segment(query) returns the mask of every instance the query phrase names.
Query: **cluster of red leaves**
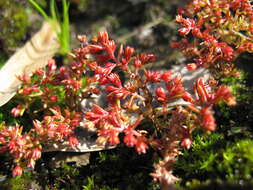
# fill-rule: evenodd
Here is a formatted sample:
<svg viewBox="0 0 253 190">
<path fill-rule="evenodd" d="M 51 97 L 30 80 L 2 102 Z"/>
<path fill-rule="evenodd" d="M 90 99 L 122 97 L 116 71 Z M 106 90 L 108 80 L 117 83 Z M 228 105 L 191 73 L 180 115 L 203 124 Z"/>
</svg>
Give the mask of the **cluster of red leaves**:
<svg viewBox="0 0 253 190">
<path fill-rule="evenodd" d="M 216 126 L 213 115 L 212 106 L 223 100 L 229 105 L 235 105 L 235 100 L 228 88 L 224 86 L 218 87 L 214 81 L 204 81 L 201 77 L 194 85 L 194 95 L 187 92 L 183 85 L 182 79 L 180 75 L 173 77 L 171 72 L 157 72 L 145 70 L 143 66 L 154 61 L 156 57 L 152 54 L 138 53 L 131 47 L 117 46 L 114 41 L 110 40 L 106 32 L 99 32 L 97 37 L 93 38 L 91 42 L 87 41 L 85 36 L 78 36 L 81 47 L 68 54 L 74 59 L 66 66 L 56 69 L 54 61 L 50 60 L 48 66 L 45 71 L 37 70 L 32 78 L 25 76 L 19 78 L 23 81 L 23 87 L 19 90 L 18 95 L 23 98 L 20 104 L 11 111 L 14 116 L 21 116 L 25 110 L 30 114 L 39 113 L 43 115 L 42 121 L 33 120 L 34 127 L 27 133 L 22 134 L 18 127 L 2 127 L 0 136 L 1 152 L 8 151 L 13 155 L 17 165 L 12 172 L 14 176 L 21 174 L 25 164 L 29 167 L 35 165 L 29 164 L 30 160 L 37 160 L 40 156 L 43 142 L 59 141 L 68 139 L 71 146 L 76 146 L 78 142 L 74 135 L 73 130 L 83 121 L 85 127 L 96 130 L 98 135 L 97 142 L 101 144 L 117 145 L 122 142 L 129 147 L 134 147 L 139 154 L 146 153 L 151 145 L 161 156 L 161 161 L 154 165 L 155 170 L 152 176 L 164 186 L 168 187 L 178 179 L 172 175 L 172 165 L 175 161 L 181 147 L 190 148 L 192 143 L 191 134 L 196 127 L 202 127 L 204 131 L 214 131 Z M 106 96 L 104 105 L 93 104 L 92 109 L 82 113 L 81 101 L 93 94 Z M 38 100 L 43 103 L 43 110 L 30 110 L 31 104 Z M 150 129 L 143 129 L 142 121 L 148 119 L 150 122 Z M 27 158 L 26 154 L 30 151 L 34 156 L 30 156 L 26 164 Z M 124 80 L 120 77 L 120 73 L 124 73 Z M 26 139 L 20 142 L 19 138 Z"/>
<path fill-rule="evenodd" d="M 70 63 L 67 67 L 63 67 L 57 68 L 54 60 L 49 60 L 46 70 L 39 69 L 35 71 L 33 77 L 21 76 L 19 78 L 23 83 L 16 96 L 19 103 L 16 107 L 11 110 L 11 114 L 15 117 L 20 117 L 26 111 L 33 120 L 33 127 L 27 126 L 30 130 L 22 133 L 22 127 L 18 126 L 1 126 L 0 143 L 0 153 L 8 152 L 12 156 L 16 165 L 13 170 L 13 176 L 21 175 L 24 167 L 35 168 L 35 161 L 40 158 L 42 151 L 42 145 L 53 143 L 59 141 L 67 140 L 70 146 L 74 146 L 78 145 L 78 141 L 74 134 L 74 129 L 79 126 L 83 116 L 78 106 L 81 98 L 80 91 L 83 87 L 82 85 L 83 75 L 79 72 L 84 68 L 78 68 L 74 63 Z M 35 106 L 37 103 L 41 107 Z M 39 117 L 42 121 L 37 120 Z"/>
<path fill-rule="evenodd" d="M 45 116 L 42 122 L 35 120 L 33 121 L 34 129 L 31 131 L 34 131 L 38 137 L 41 142 L 55 141 L 59 141 L 64 139 L 68 139 L 69 143 L 71 146 L 75 146 L 78 144 L 78 140 L 74 136 L 74 129 L 79 126 L 82 118 L 82 115 L 79 113 L 74 112 L 76 111 L 70 112 L 66 108 L 62 114 L 61 111 L 59 107 L 54 108 L 56 109 L 52 109 L 50 110 L 54 113 L 53 114 L 52 116 Z"/>
<path fill-rule="evenodd" d="M 22 127 L 18 126 L 12 126 L 4 127 L 6 126 L 2 127 L 1 126 L 0 142 L 1 146 L 0 149 L 0 153 L 2 153 L 7 152 L 13 156 L 14 160 L 14 161 L 17 165 L 16 166 L 13 170 L 13 176 L 17 176 L 22 174 L 22 169 L 20 165 L 21 163 L 29 167 L 30 168 L 34 168 L 35 165 L 35 161 L 41 157 L 41 152 L 42 148 L 40 143 L 37 138 L 27 133 L 22 134 Z"/>
<path fill-rule="evenodd" d="M 231 65 L 232 61 L 242 52 L 253 52 L 253 10 L 250 0 L 221 0 L 223 1 L 215 0 L 188 0 L 185 10 L 179 8 L 176 22 L 182 27 L 177 31 L 182 37 L 181 41 L 171 43 L 172 47 L 180 49 L 189 59 L 192 63 L 188 64 L 188 69 L 193 70 L 199 67 L 213 67 L 219 64 L 225 74 L 237 75 L 239 74 L 234 71 L 232 66 L 228 67 L 223 65 Z"/>
<path fill-rule="evenodd" d="M 228 105 L 235 105 L 235 100 L 229 89 L 224 86 L 217 87 L 213 79 L 205 82 L 202 78 L 198 79 L 194 85 L 195 94 L 192 95 L 184 89 L 182 78 L 178 75 L 172 78 L 172 72 L 156 72 L 143 69 L 143 66 L 155 60 L 155 56 L 150 54 L 137 53 L 132 47 L 125 47 L 121 46 L 117 49 L 114 41 L 110 40 L 106 32 L 101 32 L 90 43 L 86 41 L 84 35 L 79 37 L 82 47 L 73 52 L 72 57 L 78 62 L 82 62 L 86 64 L 87 68 L 86 72 L 94 73 L 89 79 L 87 85 L 87 89 L 95 90 L 97 94 L 106 94 L 106 105 L 101 106 L 94 104 L 92 109 L 85 113 L 85 125 L 89 128 L 96 128 L 98 135 L 98 142 L 102 144 L 116 145 L 121 142 L 120 134 L 122 134 L 122 140 L 128 147 L 134 147 L 139 154 L 146 152 L 150 145 L 163 156 L 163 160 L 155 165 L 155 172 L 151 175 L 162 184 L 167 184 L 167 186 L 175 182 L 176 178 L 172 175 L 172 170 L 171 166 L 175 161 L 177 156 L 180 152 L 180 145 L 186 148 L 190 148 L 192 143 L 191 134 L 196 127 L 201 126 L 204 131 L 214 131 L 216 126 L 213 115 L 212 106 L 224 100 Z M 150 130 L 143 130 L 141 122 L 146 119 L 150 119 Z M 119 74 L 123 72 L 125 75 L 124 83 Z M 184 105 L 176 102 L 180 100 L 184 100 Z"/>
<path fill-rule="evenodd" d="M 66 108 L 62 114 L 59 107 L 50 108 L 51 112 L 52 111 L 53 115 L 46 115 L 42 121 L 34 120 L 33 123 L 33 128 L 28 132 L 22 132 L 23 127 L 18 126 L 1 126 L 0 143 L 0 153 L 8 152 L 13 158 L 16 166 L 13 170 L 13 176 L 17 176 L 22 174 L 22 168 L 27 167 L 34 169 L 35 163 L 41 156 L 42 150 L 42 144 L 48 144 L 64 140 L 68 140 L 70 146 L 74 146 L 78 145 L 78 141 L 74 134 L 74 130 L 80 123 L 82 118 L 81 114 L 74 112 L 69 112 Z"/>
</svg>

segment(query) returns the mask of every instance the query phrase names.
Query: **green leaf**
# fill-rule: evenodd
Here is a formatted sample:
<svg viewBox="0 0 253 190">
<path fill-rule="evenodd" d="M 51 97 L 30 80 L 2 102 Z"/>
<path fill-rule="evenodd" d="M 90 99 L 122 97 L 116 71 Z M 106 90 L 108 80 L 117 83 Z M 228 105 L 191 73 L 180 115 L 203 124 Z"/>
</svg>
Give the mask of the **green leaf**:
<svg viewBox="0 0 253 190">
<path fill-rule="evenodd" d="M 61 31 L 60 35 L 61 49 L 61 53 L 63 54 L 67 54 L 65 53 L 69 52 L 69 40 L 70 36 L 69 31 L 69 13 L 68 15 L 69 7 L 69 2 L 68 2 L 65 0 L 62 1 L 63 11 L 63 19 L 61 23 Z"/>
</svg>

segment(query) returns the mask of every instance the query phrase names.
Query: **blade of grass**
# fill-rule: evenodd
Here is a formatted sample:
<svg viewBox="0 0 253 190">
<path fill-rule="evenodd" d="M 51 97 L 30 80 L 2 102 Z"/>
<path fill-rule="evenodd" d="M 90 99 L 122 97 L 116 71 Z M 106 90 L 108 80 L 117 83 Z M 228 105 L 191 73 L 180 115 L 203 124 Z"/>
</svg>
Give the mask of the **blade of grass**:
<svg viewBox="0 0 253 190">
<path fill-rule="evenodd" d="M 43 16 L 45 20 L 49 20 L 50 19 L 48 15 L 46 13 L 40 6 L 36 1 L 32 0 L 28 0 L 40 14 Z"/>
<path fill-rule="evenodd" d="M 58 12 L 56 7 L 56 3 L 55 0 L 51 0 L 50 3 L 50 13 L 53 20 L 57 21 L 58 19 L 58 13 L 57 15 Z"/>
<path fill-rule="evenodd" d="M 57 33 L 57 36 L 60 43 L 61 43 L 60 35 L 61 33 L 61 26 L 59 25 L 60 23 L 60 19 L 58 9 L 56 3 L 56 1 L 54 0 L 50 0 L 50 18 L 52 25 L 52 26 Z"/>
<path fill-rule="evenodd" d="M 69 31 L 69 4 L 70 6 L 69 2 L 66 1 L 68 0 L 64 0 L 62 1 L 63 11 L 63 17 L 61 25 L 61 37 L 62 49 L 62 53 L 67 53 L 69 50 L 69 40 L 70 36 Z"/>
<path fill-rule="evenodd" d="M 34 7 L 45 19 L 50 21 L 52 24 L 55 30 L 56 32 L 57 30 L 58 39 L 61 45 L 60 52 L 62 54 L 67 54 L 65 53 L 69 52 L 69 40 L 70 36 L 69 31 L 69 8 L 70 4 L 68 0 L 62 0 L 62 19 L 60 18 L 57 6 L 55 0 L 50 0 L 50 15 L 49 17 L 46 13 L 35 0 L 28 0 Z M 59 26 L 60 24 L 60 31 L 59 28 L 56 26 Z"/>
</svg>

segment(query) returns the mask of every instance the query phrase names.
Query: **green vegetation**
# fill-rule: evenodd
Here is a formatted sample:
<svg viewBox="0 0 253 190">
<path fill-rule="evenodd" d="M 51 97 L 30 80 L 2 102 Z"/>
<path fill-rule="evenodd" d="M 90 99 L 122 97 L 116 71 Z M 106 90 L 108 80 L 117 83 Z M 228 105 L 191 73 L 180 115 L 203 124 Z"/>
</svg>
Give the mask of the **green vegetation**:
<svg viewBox="0 0 253 190">
<path fill-rule="evenodd" d="M 35 183 L 34 178 L 31 171 L 21 176 L 15 178 L 11 178 L 7 179 L 4 183 L 0 184 L 0 188 L 2 189 L 13 190 L 17 190 L 34 189 L 38 189 L 39 185 Z"/>
<path fill-rule="evenodd" d="M 251 76 L 242 71 L 241 79 L 236 79 L 233 77 L 227 77 L 223 78 L 222 83 L 230 86 L 234 91 L 236 95 L 238 103 L 235 107 L 230 108 L 224 104 L 221 104 L 215 109 L 218 128 L 214 133 L 203 135 L 201 131 L 199 131 L 193 135 L 193 147 L 189 150 L 184 150 L 177 163 L 175 166 L 175 172 L 182 180 L 178 185 L 187 189 L 192 189 L 196 190 L 205 189 L 252 189 L 253 185 L 252 174 L 253 176 L 253 142 L 252 138 L 253 134 L 252 128 L 250 124 L 253 120 L 252 108 L 252 99 L 253 101 L 251 82 L 249 81 Z"/>
<path fill-rule="evenodd" d="M 0 1 L 0 26 L 1 30 L 0 31 L 0 66 L 2 65 L 9 55 L 13 53 L 17 47 L 19 47 L 21 43 L 26 37 L 26 33 L 29 25 L 28 18 L 27 14 L 21 2 L 17 1 L 9 0 L 3 0 L 5 1 Z"/>
<path fill-rule="evenodd" d="M 43 9 L 41 5 L 34 0 L 28 0 L 38 12 L 39 13 L 44 17 L 44 19 L 49 21 L 50 22 L 51 22 L 58 34 L 58 39 L 60 42 L 60 52 L 61 54 L 65 54 L 69 52 L 70 50 L 69 46 L 70 42 L 69 36 L 70 38 L 69 23 L 69 2 L 66 0 L 62 0 L 62 12 L 60 15 L 59 10 L 56 5 L 56 1 L 54 0 L 50 0 L 50 14 L 47 14 Z M 58 30 L 58 23 L 60 28 Z"/>
</svg>

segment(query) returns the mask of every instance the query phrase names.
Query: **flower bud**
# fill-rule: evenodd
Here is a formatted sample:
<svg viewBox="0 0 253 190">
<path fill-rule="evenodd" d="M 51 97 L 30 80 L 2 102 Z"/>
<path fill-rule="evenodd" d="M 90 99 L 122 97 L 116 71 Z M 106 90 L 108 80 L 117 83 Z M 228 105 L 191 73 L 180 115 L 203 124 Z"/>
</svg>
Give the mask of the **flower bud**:
<svg viewBox="0 0 253 190">
<path fill-rule="evenodd" d="M 49 98 L 51 102 L 57 102 L 58 98 L 56 95 L 52 95 L 54 96 L 50 96 L 50 98 Z"/>
<path fill-rule="evenodd" d="M 69 140 L 69 145 L 72 147 L 74 147 L 78 145 L 79 143 L 77 138 L 73 136 L 71 136 L 70 138 L 69 136 L 68 142 Z"/>
<path fill-rule="evenodd" d="M 57 67 L 56 66 L 55 60 L 53 59 L 49 59 L 48 62 L 48 71 L 50 72 L 55 71 Z"/>
<path fill-rule="evenodd" d="M 35 160 L 34 159 L 30 159 L 28 162 L 28 166 L 27 164 L 28 167 L 33 169 L 35 166 Z"/>
<path fill-rule="evenodd" d="M 22 116 L 25 110 L 22 105 L 18 105 L 17 107 L 12 109 L 11 112 L 11 114 L 15 117 Z"/>
<path fill-rule="evenodd" d="M 189 138 L 184 138 L 181 143 L 181 146 L 187 149 L 191 148 L 192 144 L 192 140 Z"/>
<path fill-rule="evenodd" d="M 135 137 L 133 136 L 135 135 L 129 134 L 124 137 L 124 142 L 127 146 L 131 147 L 135 146 L 135 145 L 137 141 Z"/>
<path fill-rule="evenodd" d="M 157 99 L 159 102 L 163 102 L 163 104 L 166 100 L 166 94 L 164 89 L 162 88 L 157 88 L 155 92 L 156 92 L 157 98 Z"/>
<path fill-rule="evenodd" d="M 111 129 L 110 131 L 109 129 L 108 136 L 108 141 L 110 145 L 116 145 L 120 143 L 119 136 L 118 138 L 119 132 L 116 130 Z"/>
<path fill-rule="evenodd" d="M 195 37 L 200 38 L 202 37 L 202 34 L 199 28 L 195 27 L 192 29 L 192 33 Z"/>
<path fill-rule="evenodd" d="M 204 130 L 209 131 L 214 131 L 216 128 L 215 117 L 214 119 L 213 112 L 209 109 L 211 108 L 202 108 L 201 110 L 202 118 L 202 122 L 201 124 Z"/>
<path fill-rule="evenodd" d="M 91 53 L 96 53 L 103 50 L 103 47 L 99 45 L 95 45 L 91 44 L 90 46 L 89 44 L 89 49 Z"/>
<path fill-rule="evenodd" d="M 127 128 L 124 130 L 125 134 L 124 140 L 123 140 L 126 145 L 130 147 L 136 146 L 135 145 L 137 141 L 136 136 L 135 138 L 134 133 L 137 133 L 135 130 L 130 127 L 128 128 Z"/>
<path fill-rule="evenodd" d="M 105 31 L 102 31 L 98 32 L 98 42 L 102 43 L 106 43 L 109 39 L 108 33 Z"/>
<path fill-rule="evenodd" d="M 13 178 L 14 177 L 22 175 L 23 170 L 19 165 L 15 165 L 17 166 L 13 169 L 12 174 Z"/>
<path fill-rule="evenodd" d="M 167 83 L 168 82 L 172 80 L 172 73 L 170 72 L 164 72 L 161 77 L 162 80 Z"/>
<path fill-rule="evenodd" d="M 156 58 L 156 56 L 152 54 L 147 54 L 144 53 L 140 54 L 139 58 L 143 64 L 146 64 L 155 60 Z"/>
<path fill-rule="evenodd" d="M 146 143 L 144 142 L 144 138 L 143 137 L 139 137 L 138 136 L 137 141 L 135 145 L 135 148 L 139 155 L 140 154 L 145 154 L 147 149 L 148 149 L 148 147 Z"/>
<path fill-rule="evenodd" d="M 197 69 L 197 65 L 194 63 L 189 63 L 191 64 L 187 64 L 187 68 L 189 71 L 193 71 Z"/>
<path fill-rule="evenodd" d="M 181 15 L 185 13 L 184 9 L 180 8 L 178 8 L 177 12 L 180 16 Z"/>
<path fill-rule="evenodd" d="M 39 68 L 35 70 L 35 74 L 39 76 L 43 76 L 44 75 L 44 71 L 43 73 L 42 69 Z"/>
<path fill-rule="evenodd" d="M 145 70 L 145 75 L 147 79 L 147 81 L 152 82 L 160 82 L 162 74 L 158 72 L 146 71 Z"/>
<path fill-rule="evenodd" d="M 86 41 L 87 37 L 84 35 L 78 35 L 77 38 L 81 43 L 84 43 Z"/>
<path fill-rule="evenodd" d="M 234 49 L 231 47 L 227 45 L 225 45 L 222 47 L 222 51 L 224 55 L 224 58 L 227 60 L 231 60 L 233 57 Z"/>
<path fill-rule="evenodd" d="M 32 154 L 32 158 L 37 160 L 38 159 L 41 157 L 41 150 L 37 147 L 33 149 Z"/>
<path fill-rule="evenodd" d="M 194 102 L 193 98 L 192 98 L 190 93 L 186 92 L 185 91 L 183 97 L 182 95 L 183 100 L 187 102 L 194 103 Z"/>
<path fill-rule="evenodd" d="M 187 35 L 187 33 L 188 35 L 191 29 L 188 27 L 182 27 L 184 28 L 180 28 L 178 31 L 179 34 L 183 36 Z"/>
<path fill-rule="evenodd" d="M 133 67 L 140 68 L 142 66 L 142 62 L 138 59 L 136 60 L 135 60 L 133 64 L 135 66 Z"/>
<path fill-rule="evenodd" d="M 232 94 L 232 93 L 229 88 L 225 86 L 220 86 L 222 87 L 219 87 L 215 95 L 215 103 L 217 103 L 221 100 L 224 100 L 229 106 L 233 106 L 236 105 L 236 102 L 235 98 Z"/>
<path fill-rule="evenodd" d="M 134 48 L 127 46 L 125 50 L 124 55 L 127 59 L 129 59 L 133 56 L 134 52 Z"/>
</svg>

